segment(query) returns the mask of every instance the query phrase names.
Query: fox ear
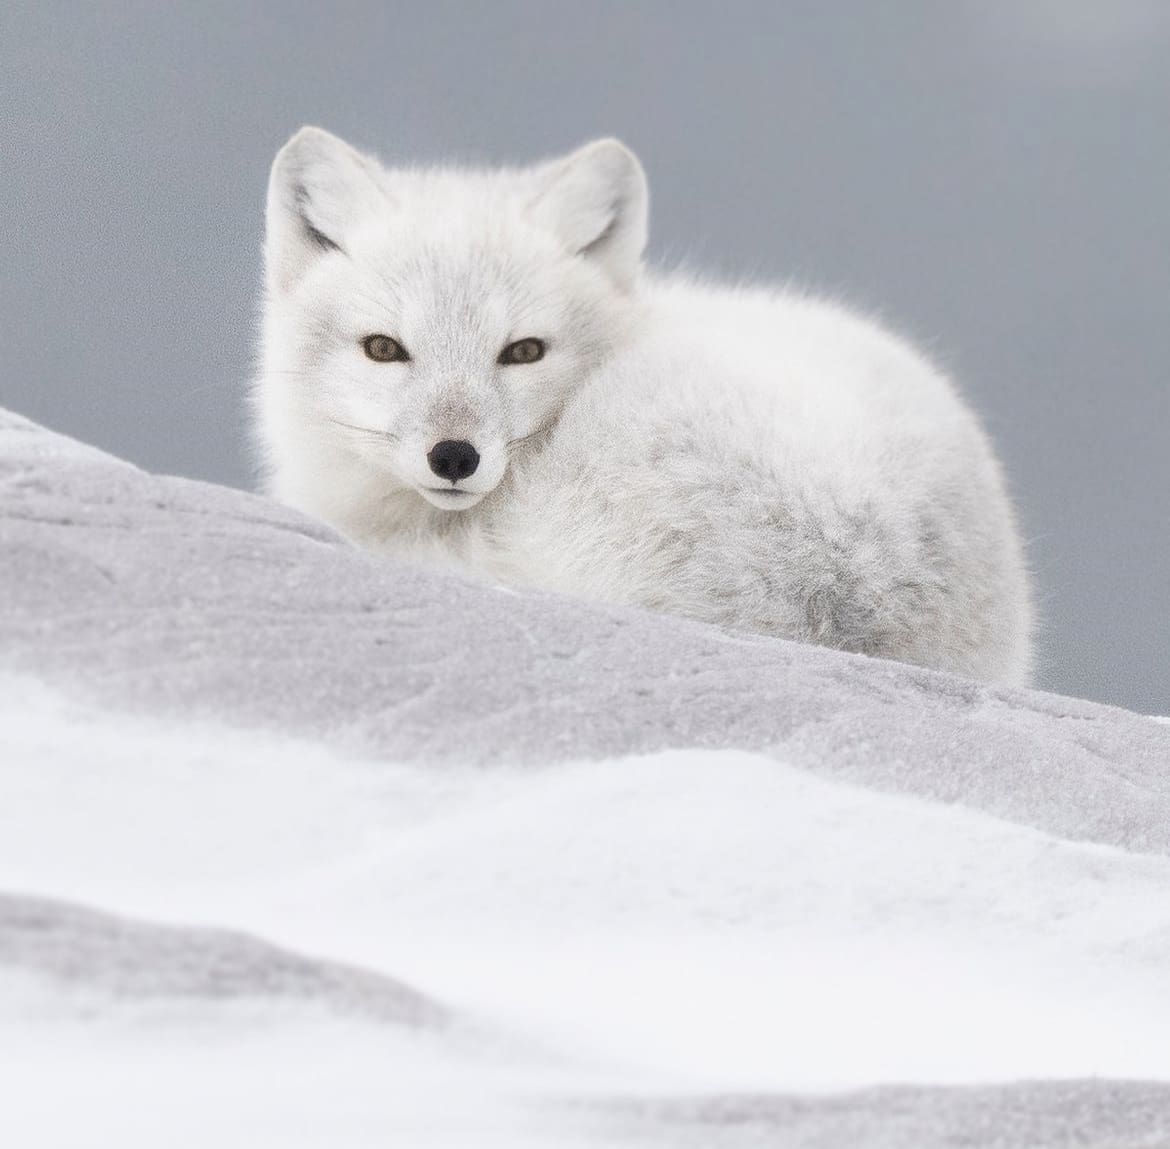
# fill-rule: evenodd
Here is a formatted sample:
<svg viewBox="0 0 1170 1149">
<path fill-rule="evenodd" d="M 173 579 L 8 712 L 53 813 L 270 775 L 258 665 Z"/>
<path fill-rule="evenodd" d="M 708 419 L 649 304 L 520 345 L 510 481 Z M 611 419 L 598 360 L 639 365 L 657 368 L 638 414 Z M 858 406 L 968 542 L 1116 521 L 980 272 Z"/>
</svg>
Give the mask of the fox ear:
<svg viewBox="0 0 1170 1149">
<path fill-rule="evenodd" d="M 345 250 L 346 240 L 356 221 L 387 206 L 387 199 L 379 184 L 379 166 L 334 135 L 315 127 L 302 127 L 275 157 L 269 180 L 266 211 L 265 261 L 267 280 L 272 289 L 283 294 L 293 287 L 315 259 L 328 250 Z"/>
<path fill-rule="evenodd" d="M 534 206 L 539 219 L 559 236 L 568 249 L 598 263 L 624 291 L 635 286 L 647 237 L 648 191 L 643 169 L 634 154 L 616 139 L 601 139 L 537 170 L 537 178 L 540 189 Z"/>
</svg>

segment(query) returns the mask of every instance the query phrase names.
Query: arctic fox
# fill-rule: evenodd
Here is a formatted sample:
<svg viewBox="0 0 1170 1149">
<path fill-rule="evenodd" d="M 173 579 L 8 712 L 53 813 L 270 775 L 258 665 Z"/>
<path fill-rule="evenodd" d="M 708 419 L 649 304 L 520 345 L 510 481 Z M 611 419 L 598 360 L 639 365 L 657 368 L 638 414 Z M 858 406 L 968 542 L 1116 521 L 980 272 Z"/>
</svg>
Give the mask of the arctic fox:
<svg viewBox="0 0 1170 1149">
<path fill-rule="evenodd" d="M 643 270 L 648 196 L 641 164 L 619 141 L 601 139 L 550 163 L 509 170 L 389 169 L 321 129 L 304 128 L 276 155 L 268 188 L 262 349 L 253 403 L 269 492 L 372 548 L 461 567 L 491 579 L 668 611 L 718 624 L 1011 683 L 1026 682 L 1031 662 L 1029 587 L 1021 544 L 999 466 L 975 417 L 944 377 L 901 339 L 841 307 L 784 291 L 719 287 Z"/>
</svg>

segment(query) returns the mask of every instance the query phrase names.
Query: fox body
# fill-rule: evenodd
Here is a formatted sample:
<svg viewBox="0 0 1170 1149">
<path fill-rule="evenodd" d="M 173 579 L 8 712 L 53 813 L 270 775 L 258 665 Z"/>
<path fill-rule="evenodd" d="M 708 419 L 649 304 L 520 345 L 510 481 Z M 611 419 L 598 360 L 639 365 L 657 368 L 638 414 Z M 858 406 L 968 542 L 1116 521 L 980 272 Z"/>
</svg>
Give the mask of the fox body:
<svg viewBox="0 0 1170 1149">
<path fill-rule="evenodd" d="M 319 129 L 302 129 L 276 156 L 268 191 L 262 359 L 254 393 L 256 429 L 271 494 L 331 523 L 365 546 L 506 581 L 673 612 L 722 625 L 1013 683 L 1026 682 L 1031 663 L 1029 590 L 1019 536 L 998 464 L 983 431 L 947 379 L 901 339 L 837 305 L 781 291 L 717 287 L 643 270 L 648 196 L 636 157 L 616 141 L 599 141 L 555 162 L 515 170 L 389 169 Z"/>
</svg>

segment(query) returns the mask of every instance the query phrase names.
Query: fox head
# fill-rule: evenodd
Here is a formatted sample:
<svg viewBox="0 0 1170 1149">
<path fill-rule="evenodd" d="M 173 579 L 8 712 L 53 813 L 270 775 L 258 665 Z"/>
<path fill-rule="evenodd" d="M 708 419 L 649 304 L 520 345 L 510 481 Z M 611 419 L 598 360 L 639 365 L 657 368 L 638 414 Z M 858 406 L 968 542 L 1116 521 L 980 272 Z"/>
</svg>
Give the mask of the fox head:
<svg viewBox="0 0 1170 1149">
<path fill-rule="evenodd" d="M 386 490 L 412 490 L 435 506 L 456 512 L 473 506 L 501 482 L 516 445 L 548 428 L 574 387 L 603 358 L 625 325 L 637 290 L 647 226 L 647 188 L 636 156 L 615 140 L 598 140 L 561 159 L 521 170 L 390 169 L 321 129 L 305 127 L 280 150 L 271 169 L 266 213 L 263 396 L 376 471 Z"/>
</svg>

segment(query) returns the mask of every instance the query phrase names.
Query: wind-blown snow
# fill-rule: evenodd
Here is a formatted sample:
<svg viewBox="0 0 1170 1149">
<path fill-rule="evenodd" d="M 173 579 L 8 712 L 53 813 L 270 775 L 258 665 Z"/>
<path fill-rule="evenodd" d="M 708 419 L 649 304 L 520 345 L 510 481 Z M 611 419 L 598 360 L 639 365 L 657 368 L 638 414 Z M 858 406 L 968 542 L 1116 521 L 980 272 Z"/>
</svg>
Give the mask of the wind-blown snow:
<svg viewBox="0 0 1170 1149">
<path fill-rule="evenodd" d="M 892 1081 L 961 1081 L 1092 1075 L 1170 1078 L 1170 860 L 1068 842 L 968 811 L 828 782 L 749 753 L 692 751 L 528 771 L 427 770 L 347 758 L 297 741 L 113 717 L 70 706 L 28 682 L 7 681 L 0 716 L 10 750 L 0 771 L 0 887 L 87 903 L 153 921 L 246 930 L 290 948 L 393 975 L 459 1011 L 578 1056 L 619 1064 L 664 1087 L 685 1083 L 718 1091 L 847 1088 Z"/>
<path fill-rule="evenodd" d="M 1170 730 L 1137 715 L 1027 692 L 999 691 L 886 663 L 718 633 L 670 620 L 499 591 L 373 563 L 263 500 L 148 476 L 13 419 L 0 465 L 0 813 L 0 1144 L 536 1146 L 1098 1146 L 1170 1143 Z"/>
</svg>

